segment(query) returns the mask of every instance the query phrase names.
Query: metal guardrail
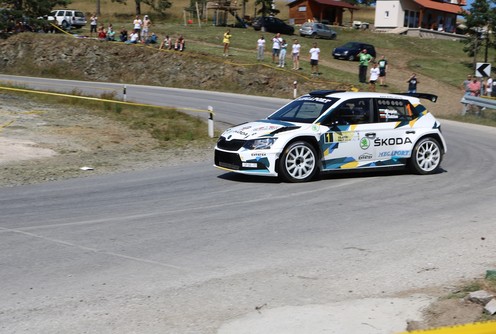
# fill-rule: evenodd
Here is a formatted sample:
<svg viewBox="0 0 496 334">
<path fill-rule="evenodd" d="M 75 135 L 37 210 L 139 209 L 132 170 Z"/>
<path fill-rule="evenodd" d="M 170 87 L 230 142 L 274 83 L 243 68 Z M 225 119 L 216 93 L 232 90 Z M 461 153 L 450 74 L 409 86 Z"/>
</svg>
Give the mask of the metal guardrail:
<svg viewBox="0 0 496 334">
<path fill-rule="evenodd" d="M 479 107 L 479 113 L 483 108 L 492 109 L 496 109 L 496 99 L 492 99 L 487 97 L 477 97 L 468 95 L 464 95 L 460 101 L 463 104 L 462 115 L 464 115 L 470 110 L 471 106 L 475 106 Z"/>
</svg>

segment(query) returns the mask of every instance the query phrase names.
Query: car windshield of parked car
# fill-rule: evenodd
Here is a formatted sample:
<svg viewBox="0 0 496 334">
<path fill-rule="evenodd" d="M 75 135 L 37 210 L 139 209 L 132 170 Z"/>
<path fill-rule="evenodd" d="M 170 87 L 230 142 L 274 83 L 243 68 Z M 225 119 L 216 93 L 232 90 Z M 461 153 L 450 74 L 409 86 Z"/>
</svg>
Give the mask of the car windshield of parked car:
<svg viewBox="0 0 496 334">
<path fill-rule="evenodd" d="M 345 44 L 341 47 L 345 48 L 349 48 L 347 49 L 352 48 L 353 48 L 358 44 L 351 42 L 349 42 Z"/>
<path fill-rule="evenodd" d="M 335 98 L 331 98 L 307 96 L 293 101 L 280 109 L 268 117 L 269 120 L 275 120 L 305 123 L 312 123 L 338 100 Z"/>
</svg>

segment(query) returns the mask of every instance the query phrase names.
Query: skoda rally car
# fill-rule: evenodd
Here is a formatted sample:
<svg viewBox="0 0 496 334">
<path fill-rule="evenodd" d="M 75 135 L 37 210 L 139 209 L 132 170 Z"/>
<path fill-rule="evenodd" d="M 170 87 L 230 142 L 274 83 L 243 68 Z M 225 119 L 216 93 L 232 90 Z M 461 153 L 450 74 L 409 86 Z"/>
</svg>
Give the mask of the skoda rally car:
<svg viewBox="0 0 496 334">
<path fill-rule="evenodd" d="M 413 172 L 420 174 L 436 173 L 446 152 L 446 144 L 441 132 L 440 124 L 435 118 L 420 102 L 420 97 L 436 102 L 437 96 L 429 94 L 403 94 L 329 91 L 325 90 L 311 92 L 292 101 L 264 119 L 239 125 L 226 130 L 220 137 L 215 148 L 215 166 L 224 170 L 251 175 L 278 176 L 289 182 L 302 182 L 311 180 L 318 172 L 409 166 Z"/>
</svg>

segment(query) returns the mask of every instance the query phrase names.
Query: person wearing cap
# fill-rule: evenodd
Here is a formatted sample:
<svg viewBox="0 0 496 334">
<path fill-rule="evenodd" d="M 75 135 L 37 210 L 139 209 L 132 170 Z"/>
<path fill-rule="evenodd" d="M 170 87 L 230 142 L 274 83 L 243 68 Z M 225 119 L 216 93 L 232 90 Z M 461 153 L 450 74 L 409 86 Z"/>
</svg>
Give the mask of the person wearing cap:
<svg viewBox="0 0 496 334">
<path fill-rule="evenodd" d="M 152 23 L 148 15 L 145 15 L 143 20 L 142 31 L 142 37 L 141 35 L 142 41 L 148 41 L 149 29 L 152 24 Z"/>
</svg>

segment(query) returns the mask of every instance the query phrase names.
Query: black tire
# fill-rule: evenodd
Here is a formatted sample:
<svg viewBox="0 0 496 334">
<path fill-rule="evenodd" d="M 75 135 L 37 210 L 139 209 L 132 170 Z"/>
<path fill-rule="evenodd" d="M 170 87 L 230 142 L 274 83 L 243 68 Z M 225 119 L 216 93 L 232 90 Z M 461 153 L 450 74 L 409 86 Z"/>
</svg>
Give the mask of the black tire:
<svg viewBox="0 0 496 334">
<path fill-rule="evenodd" d="M 297 142 L 290 143 L 284 150 L 279 160 L 279 174 L 282 179 L 288 182 L 296 183 L 309 181 L 315 176 L 318 171 L 317 162 L 317 154 L 313 146 L 307 142 L 303 141 L 295 141 Z"/>
<path fill-rule="evenodd" d="M 332 35 L 331 35 L 330 39 L 333 40 L 335 40 L 337 36 L 338 35 L 334 34 Z"/>
<path fill-rule="evenodd" d="M 351 55 L 347 57 L 347 60 L 352 61 L 356 60 L 355 59 L 355 55 Z"/>
<path fill-rule="evenodd" d="M 442 159 L 443 152 L 441 147 L 438 141 L 431 137 L 426 137 L 417 142 L 414 147 L 410 161 L 410 167 L 413 172 L 421 175 L 432 174 L 437 172 L 440 166 Z"/>
<path fill-rule="evenodd" d="M 314 39 L 318 38 L 318 36 L 316 32 L 315 32 L 313 33 L 312 33 L 311 37 Z"/>
</svg>

